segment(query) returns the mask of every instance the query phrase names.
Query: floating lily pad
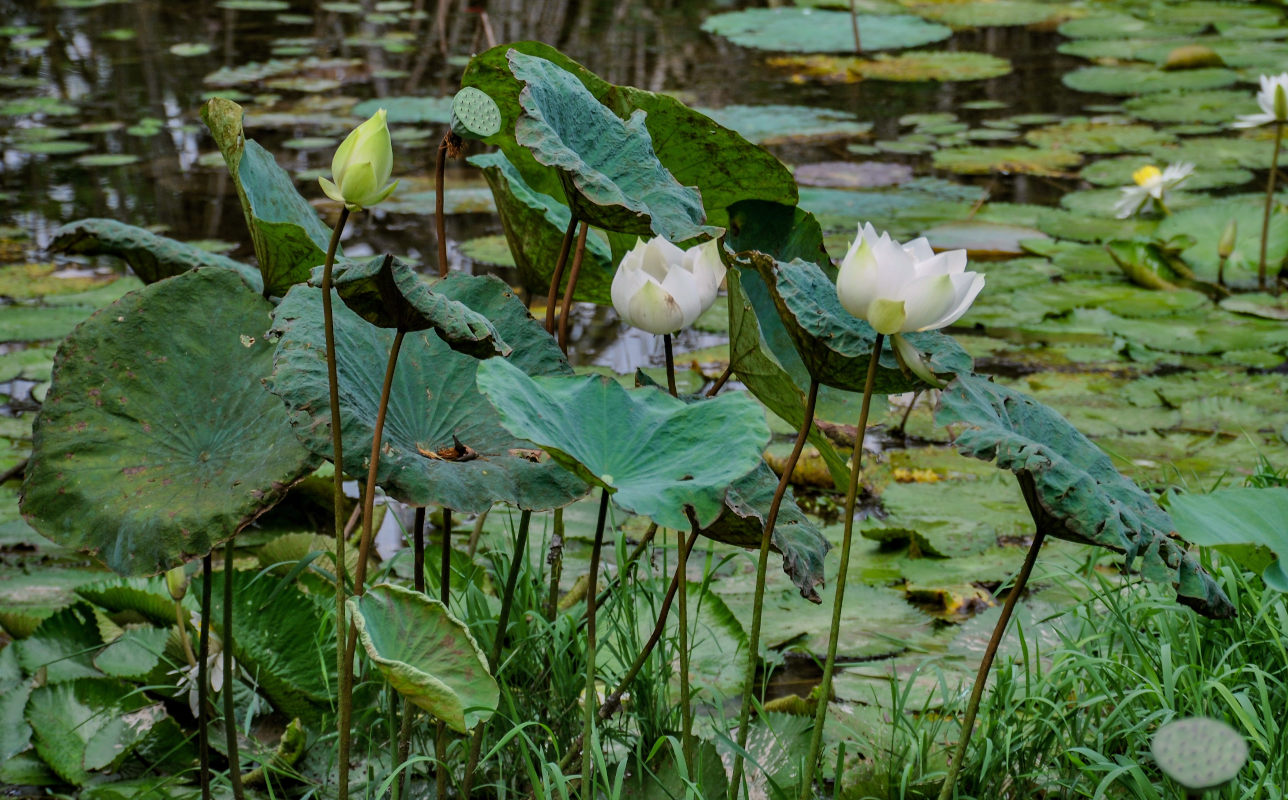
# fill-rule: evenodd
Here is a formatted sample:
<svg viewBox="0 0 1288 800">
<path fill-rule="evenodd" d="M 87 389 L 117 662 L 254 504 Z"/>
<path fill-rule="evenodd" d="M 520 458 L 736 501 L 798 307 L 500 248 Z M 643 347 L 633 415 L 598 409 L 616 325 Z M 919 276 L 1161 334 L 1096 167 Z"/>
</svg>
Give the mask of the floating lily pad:
<svg viewBox="0 0 1288 800">
<path fill-rule="evenodd" d="M 225 9 L 234 10 L 257 11 L 288 11 L 291 5 L 285 0 L 220 0 L 218 6 Z"/>
<path fill-rule="evenodd" d="M 1059 5 L 1029 0 L 992 0 L 983 2 L 961 3 L 931 3 L 913 6 L 913 10 L 920 16 L 958 28 L 1014 26 L 1024 26 L 1037 24 L 1059 17 L 1068 17 L 1068 9 Z"/>
<path fill-rule="evenodd" d="M 445 124 L 450 121 L 452 113 L 452 97 L 418 97 L 396 96 L 365 101 L 354 106 L 350 113 L 354 117 L 368 118 L 381 108 L 387 111 L 387 121 L 391 124 L 421 124 L 426 123 Z"/>
<path fill-rule="evenodd" d="M 271 306 L 229 270 L 198 270 L 146 287 L 121 299 L 80 326 L 60 347 L 53 382 L 35 426 L 33 453 L 24 484 L 23 514 L 35 528 L 55 541 L 97 553 L 111 568 L 124 573 L 157 572 L 209 552 L 282 498 L 289 486 L 313 468 L 313 458 L 294 440 L 279 401 L 263 389 L 260 380 L 268 374 L 273 350 L 262 339 Z"/>
<path fill-rule="evenodd" d="M 749 141 L 759 144 L 778 144 L 802 141 L 858 137 L 872 130 L 872 123 L 859 121 L 852 113 L 838 110 L 808 107 L 770 104 L 761 106 L 733 105 L 717 109 L 698 109 L 717 123 L 738 133 Z"/>
<path fill-rule="evenodd" d="M 1177 71 L 1165 71 L 1146 65 L 1125 65 L 1121 66 L 1094 66 L 1084 67 L 1065 74 L 1062 79 L 1064 85 L 1077 91 L 1118 95 L 1138 95 L 1166 91 L 1178 91 L 1216 89 L 1239 82 L 1239 74 L 1229 69 L 1211 68 Z"/>
<path fill-rule="evenodd" d="M 1222 136 L 1204 136 L 1185 139 L 1174 145 L 1162 146 L 1152 149 L 1150 154 L 1161 162 L 1168 163 L 1186 162 L 1195 164 L 1198 171 L 1210 168 L 1242 167 L 1248 169 L 1270 169 L 1273 152 L 1273 140 L 1268 138 L 1257 138 L 1253 135 L 1240 137 Z"/>
<path fill-rule="evenodd" d="M 0 117 L 28 117 L 41 115 L 56 116 L 68 116 L 78 113 L 77 107 L 55 97 L 34 97 L 15 99 L 0 103 Z"/>
<path fill-rule="evenodd" d="M 908 165 L 871 161 L 858 163 L 837 161 L 804 164 L 797 167 L 794 172 L 798 184 L 803 185 L 851 189 L 876 188 L 897 185 L 913 179 L 913 170 Z"/>
<path fill-rule="evenodd" d="M 488 720 L 500 699 L 498 686 L 488 671 L 486 659 L 466 626 L 451 615 L 443 604 L 417 592 L 387 583 L 374 585 L 363 595 L 349 599 L 348 604 L 359 638 L 378 669 L 399 693 L 458 732 L 467 734 L 477 723 Z"/>
<path fill-rule="evenodd" d="M 1288 321 L 1288 299 L 1281 295 L 1275 296 L 1264 293 L 1237 294 L 1224 299 L 1220 303 L 1221 307 L 1229 311 L 1270 319 Z"/>
<path fill-rule="evenodd" d="M 1077 151 L 1041 150 L 1029 147 L 963 147 L 935 151 L 933 158 L 934 167 L 962 174 L 987 174 L 991 172 L 1045 175 L 1060 175 L 1082 163 L 1082 157 Z"/>
<path fill-rule="evenodd" d="M 1104 154 L 1147 150 L 1152 147 L 1171 143 L 1176 138 L 1146 125 L 1122 124 L 1080 120 L 1071 120 L 1027 131 L 1025 135 L 1026 142 L 1038 148 L 1052 150 L 1070 150 L 1081 153 Z"/>
<path fill-rule="evenodd" d="M 1181 252 L 1182 257 L 1201 279 L 1215 281 L 1219 261 L 1217 246 L 1228 222 L 1233 219 L 1237 222 L 1235 245 L 1226 264 L 1225 275 L 1228 281 L 1246 284 L 1255 281 L 1259 261 L 1262 224 L 1264 212 L 1264 199 L 1257 197 L 1246 196 L 1213 200 L 1192 209 L 1177 212 L 1160 223 L 1157 235 L 1163 240 L 1182 235 L 1192 237 L 1195 243 Z M 1274 275 L 1288 253 L 1288 211 L 1281 209 L 1271 215 L 1266 261 L 1269 274 Z"/>
<path fill-rule="evenodd" d="M 1127 14 L 1110 14 L 1090 15 L 1080 19 L 1071 20 L 1060 25 L 1059 30 L 1061 35 L 1074 39 L 1088 38 L 1111 39 L 1139 38 L 1146 39 L 1161 39 L 1191 36 L 1200 32 L 1207 25 L 1206 21 L 1165 21 L 1147 20 Z"/>
<path fill-rule="evenodd" d="M 1146 165 L 1166 166 L 1150 156 L 1140 155 L 1127 155 L 1119 157 L 1099 160 L 1085 166 L 1079 174 L 1080 178 L 1096 185 L 1119 187 L 1134 184 L 1132 173 Z M 1253 172 L 1237 167 L 1199 169 L 1186 179 L 1183 187 L 1188 190 L 1200 190 L 1241 185 L 1254 179 Z"/>
<path fill-rule="evenodd" d="M 764 50 L 802 52 L 854 52 L 854 43 L 849 13 L 802 8 L 782 7 L 769 9 L 753 9 L 717 14 L 709 17 L 702 23 L 702 30 L 728 39 L 739 46 Z M 878 16 L 859 14 L 858 19 L 864 51 L 890 50 L 916 47 L 950 38 L 952 31 L 947 26 L 930 23 L 913 15 L 888 15 Z"/>
<path fill-rule="evenodd" d="M 169 52 L 174 55 L 181 57 L 192 57 L 205 55 L 211 52 L 213 48 L 209 43 L 201 42 L 190 42 L 174 44 L 169 47 Z"/>
<path fill-rule="evenodd" d="M 74 140 L 58 139 L 54 140 L 21 142 L 14 145 L 12 149 L 34 155 L 66 155 L 84 152 L 90 150 L 92 146 L 88 143 Z"/>
<path fill-rule="evenodd" d="M 825 81 L 840 82 L 855 82 L 861 80 L 879 80 L 901 82 L 936 81 L 942 82 L 980 80 L 1006 75 L 1012 71 L 1012 64 L 1006 59 L 990 54 L 965 51 L 915 51 L 896 55 L 878 54 L 870 59 L 856 57 L 821 55 L 784 56 L 767 59 L 767 64 L 774 67 L 790 69 L 797 74 Z"/>
<path fill-rule="evenodd" d="M 1250 114 L 1258 111 L 1255 100 L 1251 92 L 1232 90 L 1210 90 L 1208 91 L 1172 92 L 1157 93 L 1132 99 L 1124 103 L 1124 109 L 1134 117 L 1152 122 L 1167 123 L 1191 122 L 1198 123 L 1229 123 L 1242 114 Z"/>
</svg>

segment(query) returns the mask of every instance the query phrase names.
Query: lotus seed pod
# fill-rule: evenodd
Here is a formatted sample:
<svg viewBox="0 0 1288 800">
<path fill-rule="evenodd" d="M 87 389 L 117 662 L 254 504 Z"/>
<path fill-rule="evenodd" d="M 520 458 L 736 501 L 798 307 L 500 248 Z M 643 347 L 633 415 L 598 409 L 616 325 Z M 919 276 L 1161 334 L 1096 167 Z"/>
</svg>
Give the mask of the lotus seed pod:
<svg viewBox="0 0 1288 800">
<path fill-rule="evenodd" d="M 1247 760 L 1248 750 L 1246 741 L 1233 727 L 1221 721 L 1204 717 L 1173 720 L 1161 727 L 1151 741 L 1151 751 L 1161 770 L 1189 792 L 1202 792 L 1222 787 L 1235 778 Z"/>
<path fill-rule="evenodd" d="M 497 104 L 485 92 L 473 87 L 467 87 L 460 90 L 453 99 L 452 108 L 451 131 L 463 139 L 482 139 L 496 134 L 501 129 L 501 116 Z"/>
</svg>

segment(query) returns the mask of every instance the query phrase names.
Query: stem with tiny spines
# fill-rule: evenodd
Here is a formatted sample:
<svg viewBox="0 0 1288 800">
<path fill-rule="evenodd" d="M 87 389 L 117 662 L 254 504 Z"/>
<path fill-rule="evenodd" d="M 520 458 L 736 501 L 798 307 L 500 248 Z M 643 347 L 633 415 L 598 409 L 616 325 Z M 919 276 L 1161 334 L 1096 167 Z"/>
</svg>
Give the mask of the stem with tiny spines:
<svg viewBox="0 0 1288 800">
<path fill-rule="evenodd" d="M 570 220 L 562 241 L 559 255 L 552 275 L 547 297 L 545 320 L 544 326 L 548 333 L 555 333 L 555 314 L 559 288 L 570 251 L 578 222 L 575 218 Z"/>
<path fill-rule="evenodd" d="M 1262 290 L 1266 289 L 1266 265 L 1269 228 L 1272 208 L 1276 174 L 1283 135 L 1284 121 L 1276 121 L 1274 145 L 1270 173 L 1268 178 L 1263 217 L 1263 221 L 1258 268 L 1258 287 Z"/>
<path fill-rule="evenodd" d="M 834 668 L 852 540 L 857 493 L 862 461 L 862 450 L 880 356 L 885 336 L 877 333 L 870 357 L 853 451 L 851 471 L 846 498 L 843 537 L 839 568 L 835 584 L 835 596 L 827 651 L 822 678 L 819 688 L 816 713 L 810 748 L 805 764 L 800 796 L 801 800 L 809 800 L 813 792 L 813 781 L 822 746 L 822 739 L 831 692 L 832 675 Z"/>
<path fill-rule="evenodd" d="M 445 167 L 450 138 L 453 135 L 449 127 L 441 141 L 436 154 L 435 177 L 435 222 L 437 241 L 438 272 L 440 278 L 446 277 L 449 271 L 445 225 L 444 203 L 445 199 Z"/>
<path fill-rule="evenodd" d="M 744 675 L 743 688 L 739 717 L 737 740 L 729 792 L 729 800 L 736 800 L 742 782 L 743 760 L 741 753 L 745 751 L 749 733 L 750 712 L 755 692 L 756 673 L 763 620 L 762 612 L 769 553 L 773 532 L 781 505 L 812 425 L 819 388 L 818 380 L 811 380 L 801 426 L 792 452 L 785 465 L 766 517 L 760 544 L 753 608 L 752 624 L 749 636 L 748 664 Z"/>
<path fill-rule="evenodd" d="M 233 588 L 234 566 L 234 544 L 231 538 L 225 543 L 223 601 L 222 654 L 224 677 L 222 693 L 223 699 L 224 722 L 230 782 L 235 800 L 244 800 L 237 734 L 234 697 L 235 674 L 232 655 L 233 649 Z"/>
<path fill-rule="evenodd" d="M 598 574 L 603 536 L 609 501 L 609 491 L 605 486 L 601 491 L 601 498 L 588 578 L 586 645 L 586 681 L 582 738 L 583 742 L 581 772 L 581 797 L 589 799 L 595 797 L 591 781 L 593 772 L 593 758 L 587 756 L 586 747 L 593 745 L 597 693 L 595 683 L 596 637 L 596 607 Z"/>
<path fill-rule="evenodd" d="M 211 556 L 208 552 L 202 559 L 203 580 L 201 601 L 198 658 L 198 737 L 200 768 L 200 780 L 202 800 L 211 800 L 209 753 L 208 673 L 209 643 L 209 621 L 212 589 L 211 584 Z"/>
</svg>

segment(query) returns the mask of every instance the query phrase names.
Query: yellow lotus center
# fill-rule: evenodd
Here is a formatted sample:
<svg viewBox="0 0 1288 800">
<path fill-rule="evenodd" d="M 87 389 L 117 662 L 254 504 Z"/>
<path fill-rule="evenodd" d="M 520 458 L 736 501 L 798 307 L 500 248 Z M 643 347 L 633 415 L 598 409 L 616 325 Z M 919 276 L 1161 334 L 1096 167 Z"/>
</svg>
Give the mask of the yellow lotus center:
<svg viewBox="0 0 1288 800">
<path fill-rule="evenodd" d="M 1148 165 L 1138 169 L 1132 173 L 1132 177 L 1137 185 L 1144 186 L 1149 182 L 1157 180 L 1161 175 L 1160 169 L 1152 165 Z"/>
</svg>

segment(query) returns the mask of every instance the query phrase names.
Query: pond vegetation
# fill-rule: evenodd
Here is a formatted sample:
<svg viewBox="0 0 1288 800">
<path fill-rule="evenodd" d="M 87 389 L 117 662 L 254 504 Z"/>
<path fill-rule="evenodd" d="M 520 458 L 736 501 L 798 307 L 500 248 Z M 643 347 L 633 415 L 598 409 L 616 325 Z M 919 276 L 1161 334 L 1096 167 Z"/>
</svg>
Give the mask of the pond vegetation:
<svg viewBox="0 0 1288 800">
<path fill-rule="evenodd" d="M 0 32 L 0 469 L 0 782 L 7 795 L 107 800 L 229 797 L 852 798 L 1281 797 L 1288 786 L 1288 531 L 1288 218 L 1279 171 L 1288 104 L 1288 25 L 1282 5 L 1221 0 L 865 0 L 782 3 L 522 3 L 79 0 L 6 3 Z"/>
</svg>

